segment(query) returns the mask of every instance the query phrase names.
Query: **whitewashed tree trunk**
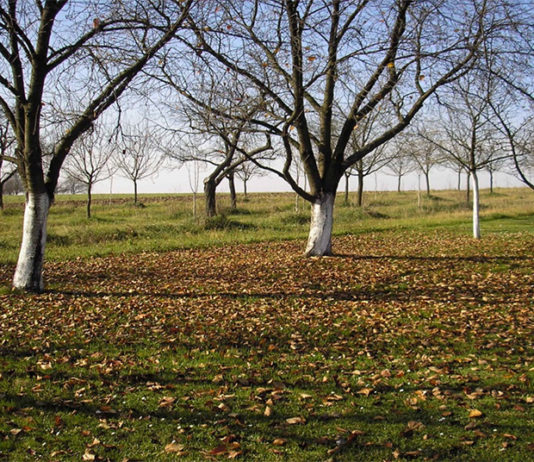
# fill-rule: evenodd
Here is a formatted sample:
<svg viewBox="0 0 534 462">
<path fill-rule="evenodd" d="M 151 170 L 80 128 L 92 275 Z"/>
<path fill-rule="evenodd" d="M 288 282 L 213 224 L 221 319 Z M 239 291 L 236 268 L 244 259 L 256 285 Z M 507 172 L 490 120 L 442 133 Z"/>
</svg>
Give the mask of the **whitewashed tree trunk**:
<svg viewBox="0 0 534 462">
<path fill-rule="evenodd" d="M 480 208 L 479 203 L 479 188 L 478 177 L 476 171 L 473 171 L 471 175 L 472 179 L 473 199 L 473 237 L 476 239 L 480 239 L 481 236 L 480 231 L 479 212 Z"/>
<path fill-rule="evenodd" d="M 331 240 L 333 224 L 333 217 L 335 194 L 331 193 L 325 193 L 316 202 L 312 204 L 311 211 L 311 221 L 310 230 L 305 255 L 308 256 L 323 256 L 332 254 L 331 245 Z"/>
<path fill-rule="evenodd" d="M 28 193 L 26 201 L 23 226 L 23 236 L 19 256 L 13 281 L 13 287 L 19 289 L 31 291 L 42 291 L 44 287 L 42 273 L 47 232 L 47 221 L 50 204 L 50 199 L 47 193 Z"/>
</svg>

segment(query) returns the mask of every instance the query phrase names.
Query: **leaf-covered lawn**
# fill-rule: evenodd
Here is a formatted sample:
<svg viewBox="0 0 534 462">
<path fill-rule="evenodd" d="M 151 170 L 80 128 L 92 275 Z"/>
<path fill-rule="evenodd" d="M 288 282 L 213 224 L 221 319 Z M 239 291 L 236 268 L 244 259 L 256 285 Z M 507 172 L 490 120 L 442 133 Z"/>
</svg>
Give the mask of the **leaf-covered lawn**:
<svg viewBox="0 0 534 462">
<path fill-rule="evenodd" d="M 335 239 L 336 258 L 302 259 L 303 242 L 266 243 L 58 262 L 46 264 L 47 293 L 31 296 L 5 292 L 0 298 L 0 460 L 104 460 L 119 461 L 186 460 L 307 461 L 458 460 L 479 461 L 532 460 L 534 456 L 534 241 L 530 233 L 489 235 L 479 242 L 458 236 L 385 233 Z M 0 267 L 0 282 L 7 287 L 14 268 Z"/>
</svg>

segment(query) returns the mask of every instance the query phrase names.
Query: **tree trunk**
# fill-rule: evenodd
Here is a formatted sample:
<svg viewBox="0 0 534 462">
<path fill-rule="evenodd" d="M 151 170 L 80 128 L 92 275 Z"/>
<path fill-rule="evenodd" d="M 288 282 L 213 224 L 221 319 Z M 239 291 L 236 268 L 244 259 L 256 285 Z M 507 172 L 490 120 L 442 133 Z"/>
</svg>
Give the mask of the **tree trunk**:
<svg viewBox="0 0 534 462">
<path fill-rule="evenodd" d="M 237 198 L 233 171 L 227 175 L 229 186 L 231 202 L 231 209 L 234 210 L 237 208 Z"/>
<path fill-rule="evenodd" d="M 205 206 L 206 216 L 209 217 L 214 217 L 216 214 L 216 184 L 214 180 L 209 178 L 204 181 Z"/>
<path fill-rule="evenodd" d="M 92 184 L 90 181 L 87 185 L 87 218 L 91 218 L 91 212 L 92 194 Z"/>
<path fill-rule="evenodd" d="M 358 207 L 362 207 L 363 203 L 363 195 L 364 181 L 364 177 L 363 172 L 358 172 L 358 194 L 357 203 Z"/>
<path fill-rule="evenodd" d="M 247 180 L 245 179 L 243 179 L 243 186 L 244 198 L 247 199 Z"/>
<path fill-rule="evenodd" d="M 467 172 L 466 190 L 466 203 L 468 204 L 470 200 L 470 172 Z"/>
<path fill-rule="evenodd" d="M 3 210 L 4 208 L 3 193 L 4 183 L 0 181 L 0 210 Z"/>
<path fill-rule="evenodd" d="M 401 191 L 401 185 L 402 175 L 398 175 L 397 190 L 398 193 L 402 192 Z"/>
<path fill-rule="evenodd" d="M 137 205 L 138 197 L 138 193 L 137 180 L 133 180 L 134 186 L 134 205 Z"/>
<path fill-rule="evenodd" d="M 461 177 L 462 169 L 459 169 L 458 172 L 458 181 L 457 188 L 459 192 L 461 189 Z"/>
<path fill-rule="evenodd" d="M 47 233 L 47 221 L 50 204 L 50 199 L 47 193 L 28 193 L 26 200 L 23 227 L 23 236 L 20 251 L 13 281 L 14 288 L 37 292 L 42 291 L 44 287 L 42 275 L 42 271 Z"/>
<path fill-rule="evenodd" d="M 313 203 L 311 207 L 311 219 L 310 230 L 307 245 L 305 252 L 305 256 L 326 256 L 332 254 L 331 244 L 331 240 L 333 224 L 333 217 L 335 193 L 323 193 L 320 198 Z"/>
<path fill-rule="evenodd" d="M 427 172 L 424 173 L 426 184 L 426 193 L 427 197 L 430 197 L 430 186 L 429 173 Z"/>
<path fill-rule="evenodd" d="M 494 191 L 493 188 L 494 179 L 494 175 L 492 170 L 489 170 L 490 180 L 490 194 L 493 194 Z"/>
<path fill-rule="evenodd" d="M 344 203 L 345 205 L 349 203 L 349 180 L 350 176 L 349 174 L 345 174 L 345 188 L 344 199 Z"/>
<path fill-rule="evenodd" d="M 193 191 L 193 218 L 196 219 L 197 217 L 197 202 L 196 191 Z"/>
<path fill-rule="evenodd" d="M 473 237 L 476 239 L 480 239 L 481 235 L 480 233 L 479 210 L 480 210 L 479 205 L 479 185 L 476 170 L 471 173 L 473 184 Z"/>
</svg>

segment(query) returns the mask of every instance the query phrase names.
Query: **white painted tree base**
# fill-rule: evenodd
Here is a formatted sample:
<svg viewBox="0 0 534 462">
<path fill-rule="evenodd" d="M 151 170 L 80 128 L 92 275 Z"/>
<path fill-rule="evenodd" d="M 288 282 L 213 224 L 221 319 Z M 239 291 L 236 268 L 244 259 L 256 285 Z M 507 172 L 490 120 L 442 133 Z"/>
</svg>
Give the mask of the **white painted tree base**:
<svg viewBox="0 0 534 462">
<path fill-rule="evenodd" d="M 28 193 L 26 201 L 23 226 L 23 236 L 18 260 L 13 281 L 13 287 L 19 289 L 31 291 L 42 291 L 44 287 L 42 273 L 47 232 L 47 221 L 50 204 L 49 194 L 43 193 L 38 194 Z"/>
<path fill-rule="evenodd" d="M 324 256 L 332 254 L 331 241 L 333 225 L 333 216 L 335 196 L 333 193 L 325 193 L 319 200 L 312 204 L 311 211 L 311 221 L 310 230 L 305 255 L 308 256 Z"/>
</svg>

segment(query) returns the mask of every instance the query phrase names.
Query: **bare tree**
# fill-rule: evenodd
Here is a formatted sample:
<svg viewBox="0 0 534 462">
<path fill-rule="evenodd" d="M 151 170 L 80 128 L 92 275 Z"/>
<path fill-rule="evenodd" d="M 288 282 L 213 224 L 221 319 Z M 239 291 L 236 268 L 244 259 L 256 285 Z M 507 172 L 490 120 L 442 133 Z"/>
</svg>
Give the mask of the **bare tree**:
<svg viewBox="0 0 534 462">
<path fill-rule="evenodd" d="M 103 132 L 103 128 L 99 125 L 95 125 L 91 131 L 87 132 L 83 135 L 73 144 L 71 153 L 65 166 L 66 173 L 69 178 L 84 185 L 87 193 L 87 197 L 86 212 L 87 218 L 91 218 L 92 190 L 94 185 L 98 182 L 108 179 L 114 172 L 108 168 L 110 159 L 113 153 L 113 147 L 110 136 Z"/>
<path fill-rule="evenodd" d="M 443 157 L 435 144 L 428 141 L 427 137 L 418 136 L 414 134 L 412 138 L 413 142 L 413 147 L 411 151 L 411 155 L 416 171 L 420 172 L 424 177 L 427 197 L 430 197 L 430 193 L 431 189 L 430 184 L 430 172 L 434 167 L 438 165 L 443 161 Z"/>
<path fill-rule="evenodd" d="M 345 181 L 345 203 L 348 203 L 349 185 L 349 180 L 350 176 L 355 176 L 358 178 L 357 201 L 358 208 L 362 206 L 363 202 L 364 179 L 368 176 L 378 171 L 390 161 L 386 148 L 387 143 L 381 145 L 359 160 L 351 167 L 344 171 Z M 384 129 L 384 125 L 393 123 L 389 118 L 378 112 L 369 116 L 360 122 L 354 129 L 351 135 L 347 149 L 356 153 L 372 139 L 377 131 L 379 132 Z"/>
<path fill-rule="evenodd" d="M 193 195 L 193 218 L 196 219 L 197 217 L 197 196 L 200 179 L 200 162 L 197 160 L 193 160 L 192 162 L 186 163 L 186 167 L 188 174 L 188 179 L 190 188 Z"/>
<path fill-rule="evenodd" d="M 397 192 L 401 193 L 402 189 L 402 178 L 415 170 L 415 166 L 410 152 L 406 153 L 401 151 L 396 151 L 395 155 L 392 155 L 387 165 L 387 168 L 391 174 L 397 178 Z"/>
<path fill-rule="evenodd" d="M 245 161 L 239 166 L 235 169 L 235 173 L 242 182 L 243 184 L 243 194 L 246 201 L 248 197 L 248 192 L 247 187 L 248 181 L 254 176 L 261 176 L 265 174 L 265 171 L 260 168 L 255 164 L 249 161 Z"/>
<path fill-rule="evenodd" d="M 478 239 L 480 235 L 480 223 L 479 212 L 480 208 L 478 172 L 482 169 L 487 168 L 488 164 L 506 158 L 507 154 L 500 155 L 495 152 L 497 143 L 497 133 L 491 121 L 490 104 L 495 82 L 487 79 L 485 75 L 477 73 L 458 81 L 453 87 L 447 100 L 443 100 L 445 107 L 441 120 L 441 132 L 438 136 L 424 135 L 428 141 L 432 143 L 464 169 L 471 176 L 473 193 L 473 236 Z"/>
<path fill-rule="evenodd" d="M 375 2 L 344 0 L 277 0 L 248 2 L 215 0 L 206 4 L 202 14 L 188 20 L 195 37 L 183 39 L 191 51 L 190 70 L 208 68 L 216 77 L 213 82 L 244 81 L 251 96 L 261 99 L 264 110 L 250 121 L 251 125 L 280 136 L 287 160 L 281 169 L 267 168 L 287 181 L 296 192 L 312 204 L 312 217 L 306 255 L 325 255 L 331 253 L 334 202 L 338 183 L 347 169 L 406 128 L 429 98 L 441 88 L 468 72 L 479 56 L 482 44 L 489 39 L 502 40 L 514 20 L 523 10 L 500 0 L 468 0 L 460 5 L 456 2 L 399 0 Z M 346 150 L 354 127 L 373 113 L 392 109 L 396 116 L 395 122 L 378 133 L 356 152 Z M 213 107 L 209 99 L 187 90 L 192 81 L 206 78 L 193 71 L 177 83 L 182 94 L 199 105 L 231 118 L 223 108 Z M 309 190 L 302 189 L 291 174 L 294 147 L 299 154 L 308 180 Z M 345 116 L 336 113 L 334 101 L 343 106 Z M 335 120 L 340 132 L 333 130 Z"/>
<path fill-rule="evenodd" d="M 7 195 L 16 195 L 20 194 L 24 192 L 24 188 L 20 177 L 16 171 L 15 174 L 6 181 L 3 186 L 3 193 Z"/>
<path fill-rule="evenodd" d="M 50 0 L 11 0 L 0 5 L 0 106 L 9 122 L 17 141 L 15 152 L 17 166 L 26 190 L 26 204 L 21 248 L 13 281 L 14 288 L 38 292 L 43 289 L 42 269 L 47 232 L 46 228 L 48 215 L 63 163 L 75 140 L 91 127 L 95 120 L 120 97 L 143 67 L 176 36 L 190 7 L 191 0 L 177 2 L 171 7 L 161 10 L 162 3 L 133 0 L 117 2 Z M 43 163 L 44 150 L 40 140 L 44 132 L 51 131 L 52 125 L 57 136 L 53 145 L 48 166 Z"/>
<path fill-rule="evenodd" d="M 86 185 L 81 181 L 68 175 L 64 180 L 60 180 L 56 188 L 56 193 L 59 194 L 72 194 L 70 195 L 80 194 L 86 191 Z"/>
<path fill-rule="evenodd" d="M 4 123 L 0 124 L 0 209 L 4 210 L 4 205 L 3 198 L 5 185 L 16 175 L 17 171 L 16 166 L 13 162 L 15 160 L 11 151 L 15 143 L 15 139 L 9 132 L 9 125 L 6 120 Z M 11 159 L 11 165 L 8 164 Z M 7 163 L 3 163 L 6 159 Z M 6 169 L 5 165 L 8 165 Z"/>
<path fill-rule="evenodd" d="M 157 173 L 164 160 L 161 141 L 155 131 L 148 126 L 148 123 L 123 128 L 121 138 L 118 144 L 118 149 L 114 157 L 115 162 L 118 169 L 122 173 L 124 177 L 132 181 L 134 189 L 134 204 L 138 205 L 138 182 L 143 179 L 149 178 Z"/>
</svg>

